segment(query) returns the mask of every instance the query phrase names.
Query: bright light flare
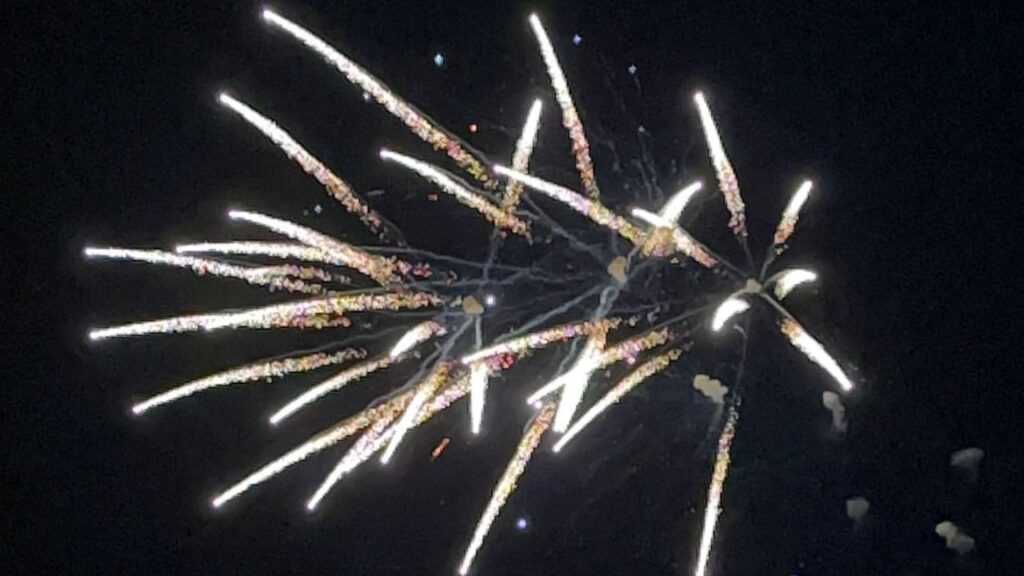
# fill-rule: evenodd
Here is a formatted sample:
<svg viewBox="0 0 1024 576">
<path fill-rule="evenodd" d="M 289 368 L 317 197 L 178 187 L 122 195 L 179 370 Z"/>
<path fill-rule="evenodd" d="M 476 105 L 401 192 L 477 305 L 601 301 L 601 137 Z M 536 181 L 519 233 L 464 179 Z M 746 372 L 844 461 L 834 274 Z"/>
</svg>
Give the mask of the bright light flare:
<svg viewBox="0 0 1024 576">
<path fill-rule="evenodd" d="M 702 182 L 696 181 L 679 190 L 668 200 L 658 214 L 663 220 L 674 224 L 677 222 L 683 211 L 695 194 L 702 189 Z"/>
<path fill-rule="evenodd" d="M 712 322 L 712 330 L 718 332 L 730 318 L 746 311 L 750 308 L 750 304 L 744 299 L 736 297 L 730 297 L 723 302 L 715 311 Z"/>
<path fill-rule="evenodd" d="M 779 300 L 783 300 L 793 289 L 803 284 L 813 282 L 817 279 L 817 275 L 812 271 L 804 269 L 789 269 L 778 274 L 773 287 L 773 293 Z"/>
<path fill-rule="evenodd" d="M 471 430 L 473 434 L 479 434 L 481 428 L 487 388 L 490 370 L 484 361 L 473 364 L 470 368 L 470 404 Z"/>
<path fill-rule="evenodd" d="M 780 331 L 785 335 L 792 345 L 802 352 L 813 362 L 826 370 L 839 385 L 843 392 L 849 392 L 853 390 L 853 383 L 842 370 L 837 361 L 825 350 L 824 346 L 807 333 L 799 324 L 792 320 L 787 318 L 780 323 Z"/>
</svg>

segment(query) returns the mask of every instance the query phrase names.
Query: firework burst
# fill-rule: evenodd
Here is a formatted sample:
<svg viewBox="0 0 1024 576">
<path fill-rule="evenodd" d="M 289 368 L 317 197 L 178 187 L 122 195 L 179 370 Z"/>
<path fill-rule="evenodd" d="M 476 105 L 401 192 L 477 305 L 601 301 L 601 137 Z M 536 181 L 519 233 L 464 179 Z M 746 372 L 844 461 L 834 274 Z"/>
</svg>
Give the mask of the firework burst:
<svg viewBox="0 0 1024 576">
<path fill-rule="evenodd" d="M 810 270 L 788 269 L 766 277 L 775 259 L 784 252 L 811 191 L 810 181 L 801 185 L 784 211 L 759 274 L 748 273 L 714 253 L 677 222 L 702 186 L 698 181 L 685 186 L 656 211 L 635 206 L 627 217 L 603 202 L 584 128 L 551 40 L 536 14 L 529 18 L 571 146 L 583 193 L 528 173 L 543 111 L 540 99 L 530 107 L 508 168 L 493 163 L 390 90 L 384 83 L 301 25 L 266 9 L 262 18 L 311 50 L 469 176 L 466 180 L 431 163 L 389 149 L 379 152 L 384 162 L 412 171 L 494 226 L 487 261 L 480 263 L 408 248 L 399 232 L 361 197 L 354 187 L 324 165 L 276 123 L 227 92 L 218 101 L 266 137 L 319 183 L 384 245 L 357 247 L 324 233 L 279 218 L 241 210 L 231 211 L 228 217 L 288 238 L 291 242 L 241 241 L 179 245 L 174 252 L 88 247 L 86 257 L 132 261 L 188 269 L 202 275 L 239 279 L 253 285 L 304 294 L 302 299 L 248 309 L 181 316 L 97 329 L 89 334 L 94 341 L 155 333 L 244 328 L 345 329 L 354 315 L 427 313 L 431 319 L 406 324 L 397 339 L 377 332 L 375 350 L 354 348 L 259 362 L 205 376 L 167 390 L 133 406 L 136 414 L 225 386 L 333 367 L 337 372 L 309 388 L 274 412 L 269 421 L 275 425 L 330 394 L 412 358 L 418 362 L 416 375 L 400 387 L 229 486 L 211 501 L 218 508 L 307 458 L 354 436 L 355 441 L 306 502 L 314 510 L 344 476 L 379 453 L 383 464 L 400 455 L 403 441 L 416 429 L 468 394 L 471 432 L 481 431 L 489 383 L 542 348 L 554 348 L 563 362 L 543 386 L 523 393 L 536 410 L 481 516 L 457 571 L 466 574 L 534 453 L 548 433 L 559 435 L 551 447 L 557 452 L 637 386 L 666 371 L 681 358 L 704 321 L 717 333 L 763 301 L 786 339 L 848 392 L 854 385 L 839 364 L 781 303 L 792 290 L 817 279 Z M 669 306 L 660 300 L 625 305 L 622 296 L 642 269 L 684 265 L 691 262 L 739 286 L 716 305 L 684 309 L 654 326 L 649 314 Z M 750 267 L 745 208 L 739 185 L 705 96 L 697 92 L 694 101 L 718 184 L 730 216 L 729 227 L 742 244 Z M 575 278 L 545 270 L 540 261 L 525 267 L 500 262 L 503 242 L 531 241 L 540 233 L 561 239 L 566 250 L 602 264 L 597 274 Z M 696 567 L 697 576 L 707 570 L 739 415 L 740 394 L 733 392 L 718 447 Z M 603 253 L 535 204 L 526 191 L 534 191 L 581 214 L 594 225 L 587 231 L 627 241 L 628 254 L 620 254 L 612 241 Z M 496 300 L 481 289 L 524 284 L 547 287 L 527 307 L 503 322 L 487 315 Z M 602 371 L 622 362 L 633 369 L 608 387 Z M 608 389 L 576 419 L 589 389 L 603 385 Z M 483 317 L 506 329 L 498 337 L 483 338 Z M 251 260 L 276 260 L 278 264 L 225 262 L 230 256 Z M 576 314 L 569 322 L 553 325 L 555 320 Z M 499 198 L 500 177 L 507 181 Z"/>
</svg>

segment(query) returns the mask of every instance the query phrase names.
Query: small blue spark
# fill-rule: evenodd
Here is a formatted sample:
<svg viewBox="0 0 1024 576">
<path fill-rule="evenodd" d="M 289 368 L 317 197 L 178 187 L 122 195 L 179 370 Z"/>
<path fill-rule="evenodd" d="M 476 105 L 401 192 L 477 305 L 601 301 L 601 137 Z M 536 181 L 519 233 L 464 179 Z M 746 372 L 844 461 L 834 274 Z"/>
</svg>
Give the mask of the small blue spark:
<svg viewBox="0 0 1024 576">
<path fill-rule="evenodd" d="M 528 527 L 528 520 L 524 517 L 519 517 L 516 521 L 516 528 L 520 531 L 525 531 Z"/>
<path fill-rule="evenodd" d="M 575 34 L 572 39 L 573 44 L 578 46 L 582 42 L 582 38 L 579 34 Z"/>
<path fill-rule="evenodd" d="M 635 75 L 637 71 L 637 67 L 635 65 L 631 65 L 628 67 L 628 71 L 631 75 Z"/>
<path fill-rule="evenodd" d="M 445 61 L 444 57 L 441 53 L 437 53 L 433 58 L 433 61 L 436 67 L 440 68 L 444 65 Z"/>
<path fill-rule="evenodd" d="M 316 204 L 313 209 L 316 214 L 321 214 L 323 209 L 322 210 L 322 206 L 320 204 Z"/>
</svg>

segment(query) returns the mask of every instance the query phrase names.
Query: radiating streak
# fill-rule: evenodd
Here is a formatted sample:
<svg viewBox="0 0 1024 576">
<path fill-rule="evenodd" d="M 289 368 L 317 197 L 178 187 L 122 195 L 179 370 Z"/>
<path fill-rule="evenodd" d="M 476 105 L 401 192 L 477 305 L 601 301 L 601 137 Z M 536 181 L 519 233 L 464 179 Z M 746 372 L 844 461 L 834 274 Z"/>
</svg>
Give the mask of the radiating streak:
<svg viewBox="0 0 1024 576">
<path fill-rule="evenodd" d="M 199 276 L 207 275 L 240 279 L 254 285 L 267 286 L 273 289 L 278 289 L 309 294 L 317 294 L 323 291 L 322 287 L 316 284 L 308 284 L 300 280 L 283 278 L 280 270 L 274 270 L 229 264 L 213 260 L 181 255 L 157 250 L 144 250 L 113 248 L 102 248 L 86 247 L 83 253 L 90 258 L 104 258 L 137 261 L 152 264 L 192 269 Z"/>
<path fill-rule="evenodd" d="M 446 334 L 446 330 L 442 325 L 433 320 L 428 320 L 413 327 L 403 334 L 392 348 L 389 355 L 392 360 L 397 358 L 421 343 L 434 336 Z"/>
<path fill-rule="evenodd" d="M 718 265 L 718 261 L 709 253 L 705 247 L 677 224 L 659 215 L 640 208 L 633 208 L 630 214 L 656 227 L 649 236 L 643 247 L 645 254 L 665 257 L 677 250 L 707 268 L 713 268 Z M 663 237 L 658 234 L 662 231 L 666 231 L 668 235 Z M 665 247 L 666 242 L 671 248 Z"/>
<path fill-rule="evenodd" d="M 97 340 L 115 337 L 134 336 L 158 333 L 175 333 L 197 331 L 222 318 L 222 313 L 206 314 L 183 316 L 140 322 L 117 326 L 93 330 L 89 334 L 90 339 Z"/>
<path fill-rule="evenodd" d="M 825 349 L 820 343 L 811 336 L 796 322 L 786 317 L 780 324 L 780 331 L 785 335 L 792 345 L 805 354 L 810 360 L 824 369 L 830 374 L 844 392 L 850 392 L 853 388 L 853 383 L 845 374 L 837 362 Z"/>
<path fill-rule="evenodd" d="M 511 494 L 515 490 L 517 481 L 540 442 L 544 434 L 551 425 L 555 412 L 554 403 L 549 402 L 542 406 L 526 429 L 514 454 L 498 482 L 479 521 L 459 567 L 459 575 L 466 576 L 477 553 L 499 512 Z"/>
<path fill-rule="evenodd" d="M 503 210 L 481 195 L 460 184 L 453 178 L 430 164 L 383 148 L 379 153 L 382 159 L 393 161 L 402 165 L 437 185 L 441 190 L 453 196 L 461 203 L 472 208 L 481 214 L 487 220 L 499 228 L 506 229 L 520 235 L 529 236 L 529 229 L 527 223 L 518 217 Z"/>
<path fill-rule="evenodd" d="M 376 371 L 388 367 L 393 363 L 394 359 L 386 356 L 381 356 L 353 366 L 322 382 L 308 389 L 275 412 L 269 419 L 270 424 L 276 425 L 302 408 L 330 393 L 338 390 L 353 382 L 361 379 Z"/>
<path fill-rule="evenodd" d="M 304 372 L 354 359 L 365 357 L 365 351 L 358 349 L 347 349 L 332 354 L 318 353 L 297 357 L 280 359 L 255 363 L 239 367 L 194 380 L 166 391 L 134 405 L 131 410 L 138 415 L 154 407 L 174 401 L 211 388 L 237 383 L 278 377 L 297 372 Z"/>
<path fill-rule="evenodd" d="M 353 311 L 368 311 L 416 309 L 429 306 L 439 306 L 443 304 L 440 298 L 433 294 L 422 292 L 391 292 L 382 294 L 368 293 L 323 297 L 262 307 L 231 313 L 222 313 L 215 319 L 206 323 L 203 328 L 207 330 L 242 327 L 262 328 L 287 324 L 292 318 L 321 314 L 340 314 Z"/>
<path fill-rule="evenodd" d="M 344 476 L 366 461 L 387 444 L 395 432 L 395 426 L 388 426 L 408 404 L 417 388 L 411 388 L 401 394 L 402 402 L 397 404 L 388 416 L 377 419 L 377 425 L 362 436 L 345 455 L 339 463 L 331 472 L 307 503 L 307 509 L 313 510 L 334 485 Z M 420 410 L 413 426 L 422 424 L 468 393 L 468 378 L 464 375 L 455 378 L 449 386 L 429 400 Z"/>
<path fill-rule="evenodd" d="M 372 97 L 391 114 L 403 122 L 413 133 L 436 149 L 444 152 L 461 167 L 489 189 L 497 189 L 497 183 L 487 174 L 485 166 L 468 151 L 464 143 L 435 124 L 421 112 L 395 94 L 378 79 L 309 31 L 269 10 L 264 10 L 262 14 L 266 21 L 282 29 L 319 55 L 340 72 L 352 83 L 356 85 Z"/>
<path fill-rule="evenodd" d="M 750 304 L 744 299 L 735 296 L 731 296 L 724 301 L 715 311 L 712 322 L 712 330 L 718 332 L 730 318 L 744 312 L 750 308 Z"/>
<path fill-rule="evenodd" d="M 658 355 L 645 362 L 619 381 L 599 400 L 576 421 L 572 424 L 553 446 L 553 451 L 558 452 L 581 431 L 609 407 L 617 402 L 634 388 L 652 376 L 664 370 L 681 355 L 681 350 L 672 350 L 666 353 Z"/>
<path fill-rule="evenodd" d="M 675 224 L 680 217 L 682 212 L 696 193 L 702 189 L 702 182 L 696 181 L 679 190 L 667 201 L 658 214 L 661 218 L 668 222 Z"/>
<path fill-rule="evenodd" d="M 561 68 L 553 47 L 544 28 L 536 14 L 531 14 L 528 20 L 537 39 L 543 59 L 550 77 L 557 101 L 562 111 L 562 124 L 568 130 L 576 165 L 585 193 L 592 198 L 597 198 L 601 195 L 595 177 L 593 164 L 590 154 L 590 149 L 579 114 L 572 100 L 564 73 Z"/>
<path fill-rule="evenodd" d="M 314 454 L 330 447 L 377 421 L 388 414 L 395 414 L 404 407 L 412 395 L 413 391 L 407 391 L 390 398 L 382 404 L 368 408 L 342 421 L 336 425 L 318 434 L 291 451 L 265 465 L 214 498 L 211 504 L 216 508 L 235 498 L 254 486 L 264 482 L 291 466 Z"/>
<path fill-rule="evenodd" d="M 383 285 L 397 281 L 396 268 L 406 272 L 411 267 L 407 264 L 392 258 L 386 258 L 370 254 L 324 234 L 294 223 L 253 212 L 233 210 L 227 214 L 232 219 L 252 223 L 296 240 L 331 255 L 334 263 L 355 269 Z"/>
<path fill-rule="evenodd" d="M 207 253 L 252 256 L 264 256 L 285 259 L 294 259 L 311 262 L 345 265 L 339 258 L 331 256 L 323 250 L 302 244 L 279 243 L 256 241 L 242 241 L 240 242 L 206 243 L 184 244 L 175 247 L 175 251 L 179 253 Z"/>
<path fill-rule="evenodd" d="M 470 366 L 470 410 L 471 430 L 473 434 L 479 434 L 481 428 L 487 388 L 490 370 L 485 362 L 478 362 Z"/>
<path fill-rule="evenodd" d="M 637 245 L 642 245 L 646 234 L 624 218 L 613 212 L 597 200 L 587 198 L 569 189 L 530 175 L 513 170 L 500 165 L 494 165 L 494 173 L 522 182 L 527 186 L 567 205 L 571 208 L 587 217 L 597 224 L 615 232 Z"/>
<path fill-rule="evenodd" d="M 598 367 L 605 341 L 606 333 L 599 333 L 591 336 L 588 340 L 579 358 L 571 369 L 562 376 L 564 380 L 552 428 L 554 432 L 562 433 L 566 431 L 581 401 L 592 374 Z"/>
<path fill-rule="evenodd" d="M 512 159 L 512 169 L 523 173 L 527 172 L 539 129 L 539 123 L 542 107 L 541 100 L 537 99 L 533 102 L 526 119 L 519 139 L 516 144 Z M 514 212 L 518 204 L 523 187 L 522 183 L 516 180 L 509 180 L 501 203 L 502 208 L 508 212 Z"/>
<path fill-rule="evenodd" d="M 381 464 L 387 464 L 393 456 L 397 448 L 416 419 L 421 409 L 432 396 L 446 383 L 451 367 L 451 363 L 442 361 L 438 363 L 424 381 L 417 386 L 417 390 L 415 394 L 399 420 L 395 425 L 395 429 L 389 442 L 381 457 Z"/>
<path fill-rule="evenodd" d="M 694 96 L 712 163 L 715 170 L 720 189 L 723 194 L 727 208 L 731 216 L 729 226 L 737 236 L 746 237 L 745 208 L 735 173 L 726 154 L 717 128 L 706 101 L 702 93 L 697 91 Z"/>
<path fill-rule="evenodd" d="M 736 432 L 739 414 L 736 406 L 730 406 L 728 418 L 719 439 L 717 453 L 711 483 L 709 487 L 700 544 L 699 553 L 695 576 L 705 576 L 718 518 L 721 510 L 721 500 L 731 459 L 731 445 Z"/>
<path fill-rule="evenodd" d="M 774 279 L 773 292 L 778 300 L 783 300 L 793 289 L 802 284 L 812 282 L 817 279 L 817 275 L 812 271 L 804 269 L 790 269 L 777 274 Z"/>
<path fill-rule="evenodd" d="M 348 212 L 356 216 L 372 231 L 385 240 L 387 236 L 387 228 L 379 215 L 369 207 L 363 199 L 357 195 L 349 184 L 336 175 L 274 122 L 238 100 L 225 93 L 220 93 L 219 98 L 220 102 L 238 114 L 251 125 L 260 131 L 303 169 L 327 189 L 328 193 L 342 204 Z"/>
<path fill-rule="evenodd" d="M 791 198 L 782 215 L 774 235 L 774 243 L 777 247 L 785 244 L 792 234 L 798 221 L 801 208 L 808 198 L 812 188 L 812 182 L 809 180 L 805 180 L 796 191 Z"/>
<path fill-rule="evenodd" d="M 554 342 L 570 340 L 584 334 L 589 334 L 605 323 L 614 322 L 610 320 L 602 320 L 595 323 L 587 322 L 578 322 L 566 324 L 535 332 L 487 347 L 476 352 L 464 356 L 459 360 L 464 366 L 493 357 L 505 354 L 520 354 L 526 351 L 546 346 Z"/>
</svg>

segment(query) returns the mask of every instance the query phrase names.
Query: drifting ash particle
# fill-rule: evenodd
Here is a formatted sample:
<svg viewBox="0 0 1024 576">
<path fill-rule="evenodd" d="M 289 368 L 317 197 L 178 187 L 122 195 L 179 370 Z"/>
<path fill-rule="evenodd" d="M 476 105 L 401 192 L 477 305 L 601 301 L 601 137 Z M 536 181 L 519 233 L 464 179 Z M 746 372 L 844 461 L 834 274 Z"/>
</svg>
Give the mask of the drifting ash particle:
<svg viewBox="0 0 1024 576">
<path fill-rule="evenodd" d="M 435 461 L 444 451 L 450 443 L 450 437 L 444 437 L 434 448 L 431 453 L 431 461 Z"/>
<path fill-rule="evenodd" d="M 724 396 L 728 393 L 729 388 L 722 385 L 719 380 L 710 378 L 708 374 L 699 374 L 694 377 L 693 384 L 693 388 L 699 391 L 713 402 L 720 405 L 724 403 Z"/>
</svg>

